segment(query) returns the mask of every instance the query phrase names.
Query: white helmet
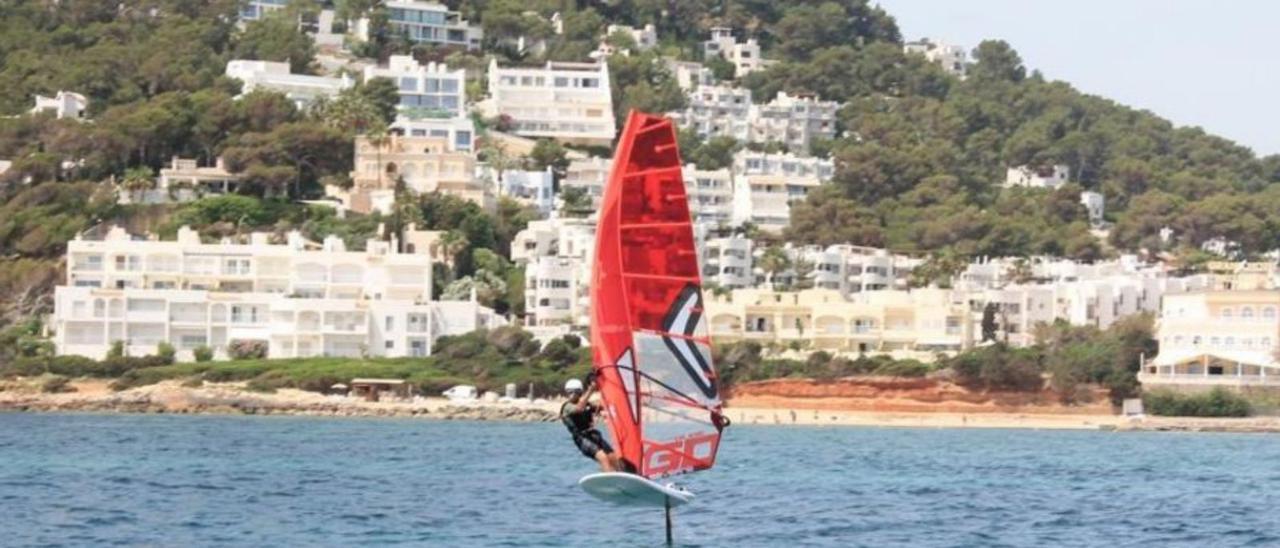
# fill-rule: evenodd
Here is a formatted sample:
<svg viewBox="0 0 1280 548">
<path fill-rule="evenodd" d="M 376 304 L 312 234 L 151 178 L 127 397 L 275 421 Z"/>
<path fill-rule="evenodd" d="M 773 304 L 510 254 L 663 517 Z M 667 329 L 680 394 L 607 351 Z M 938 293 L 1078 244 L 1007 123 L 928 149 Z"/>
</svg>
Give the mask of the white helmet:
<svg viewBox="0 0 1280 548">
<path fill-rule="evenodd" d="M 565 392 L 582 392 L 584 389 L 583 383 L 579 379 L 573 378 L 565 382 L 564 388 Z"/>
</svg>

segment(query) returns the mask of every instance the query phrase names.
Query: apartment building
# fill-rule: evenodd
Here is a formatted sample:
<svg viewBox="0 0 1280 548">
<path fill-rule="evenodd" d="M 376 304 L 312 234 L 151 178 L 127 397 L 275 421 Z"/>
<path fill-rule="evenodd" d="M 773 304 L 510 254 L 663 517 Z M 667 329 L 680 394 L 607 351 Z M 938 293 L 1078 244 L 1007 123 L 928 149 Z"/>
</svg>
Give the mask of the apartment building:
<svg viewBox="0 0 1280 548">
<path fill-rule="evenodd" d="M 386 11 L 388 27 L 391 33 L 405 37 L 414 43 L 461 47 L 469 50 L 480 49 L 483 38 L 483 29 L 478 25 L 472 25 L 457 12 L 440 3 L 414 0 L 386 0 L 383 4 Z M 353 29 L 355 36 L 364 41 L 369 41 L 371 37 L 371 23 L 367 16 L 356 21 Z"/>
<path fill-rule="evenodd" d="M 34 106 L 29 112 L 33 114 L 52 113 L 58 119 L 70 119 L 83 120 L 89 103 L 84 95 L 74 92 L 59 90 L 53 98 L 34 94 Z"/>
<path fill-rule="evenodd" d="M 423 118 L 413 119 L 402 116 L 398 116 L 389 129 L 398 134 L 411 137 L 429 137 L 443 139 L 448 145 L 448 151 L 453 152 L 471 153 L 475 151 L 476 146 L 475 139 L 476 133 L 474 123 L 471 118 L 465 115 L 449 118 Z"/>
<path fill-rule="evenodd" d="M 920 55 L 930 62 L 938 64 L 944 71 L 960 78 L 966 77 L 968 63 L 967 52 L 964 47 L 937 42 L 927 38 L 916 41 L 904 43 L 904 53 L 911 55 Z"/>
<path fill-rule="evenodd" d="M 692 128 L 703 139 L 718 136 L 728 136 L 745 143 L 750 140 L 753 109 L 751 91 L 745 88 L 739 88 L 728 85 L 700 85 L 688 93 L 688 105 L 684 111 L 669 113 L 674 122 L 682 128 Z"/>
<path fill-rule="evenodd" d="M 354 82 L 345 75 L 336 78 L 330 77 L 295 74 L 291 73 L 290 63 L 253 60 L 230 60 L 227 65 L 225 74 L 229 77 L 241 80 L 243 84 L 241 96 L 260 89 L 282 93 L 296 104 L 298 108 L 305 109 L 319 97 L 335 97 L 344 90 L 353 86 Z"/>
<path fill-rule="evenodd" d="M 534 208 L 545 217 L 551 215 L 555 208 L 554 175 L 552 168 L 548 167 L 542 171 L 509 169 L 498 172 L 490 167 L 481 165 L 477 169 L 477 178 L 492 186 L 494 195 L 507 197 Z"/>
<path fill-rule="evenodd" d="M 741 77 L 762 68 L 766 65 L 761 56 L 761 49 L 755 39 L 749 39 L 744 42 L 739 42 L 734 38 L 732 29 L 728 27 L 712 27 L 710 39 L 703 43 L 704 58 L 719 56 L 730 62 L 735 67 L 735 77 Z"/>
<path fill-rule="evenodd" d="M 446 64 L 432 62 L 425 65 L 418 63 L 413 56 L 405 55 L 391 55 L 386 66 L 369 66 L 364 69 L 364 78 L 366 82 L 375 78 L 388 78 L 397 84 L 400 100 L 398 108 L 399 115 L 409 119 L 436 118 L 454 118 L 466 114 L 465 86 L 466 78 L 465 69 L 450 70 Z"/>
<path fill-rule="evenodd" d="M 583 189 L 592 199 L 593 207 L 598 208 L 611 170 L 611 158 L 590 157 L 589 158 L 572 160 L 566 168 L 566 172 L 561 184 L 561 189 L 576 188 Z"/>
<path fill-rule="evenodd" d="M 566 143 L 593 146 L 610 146 L 616 133 L 608 67 L 606 63 L 572 63 L 548 62 L 544 67 L 515 67 L 501 68 L 494 59 L 489 66 L 489 97 L 483 108 L 489 116 L 509 116 L 514 126 L 513 132 L 526 137 L 554 139 Z"/>
<path fill-rule="evenodd" d="M 701 63 L 690 61 L 683 61 L 673 58 L 664 58 L 665 64 L 681 89 L 686 92 L 690 92 L 704 85 L 708 86 L 716 84 L 713 72 Z"/>
<path fill-rule="evenodd" d="M 1166 296 L 1157 321 L 1156 337 L 1159 343 L 1159 353 L 1143 364 L 1138 380 L 1145 386 L 1169 386 L 1183 388 L 1206 388 L 1216 386 L 1239 387 L 1267 387 L 1280 386 L 1280 364 L 1277 360 L 1276 345 L 1280 337 L 1280 292 L 1269 290 L 1206 290 Z"/>
<path fill-rule="evenodd" d="M 717 225 L 727 225 L 732 222 L 734 193 L 732 172 L 728 169 L 706 170 L 699 169 L 696 164 L 684 164 L 683 169 L 683 178 L 686 190 L 688 205 L 692 219 L 696 224 Z"/>
<path fill-rule="evenodd" d="M 183 226 L 173 241 L 140 240 L 113 226 L 102 239 L 92 240 L 79 236 L 68 243 L 66 283 L 55 290 L 55 309 L 51 320 L 57 352 L 102 359 L 117 340 L 129 355 L 151 355 L 163 341 L 176 347 L 178 360 L 191 360 L 195 349 L 208 346 L 220 360 L 227 357 L 227 347 L 238 341 L 256 341 L 266 345 L 271 358 L 327 356 L 427 356 L 438 337 L 502 324 L 504 320 L 474 302 L 441 304 L 430 301 L 432 269 L 429 255 L 398 253 L 396 241 L 369 240 L 364 251 L 348 250 L 340 238 L 331 236 L 320 244 L 305 241 L 297 231 L 288 233 L 283 244 L 272 243 L 269 233 L 253 233 L 247 243 L 204 243 L 196 232 Z"/>
<path fill-rule="evenodd" d="M 835 135 L 836 112 L 840 105 L 833 101 L 822 101 L 811 95 L 792 96 L 780 90 L 776 97 L 768 103 L 754 107 L 750 122 L 750 132 L 749 141 L 759 143 L 782 143 L 791 151 L 804 154 L 808 153 L 811 143 L 816 139 L 832 139 Z"/>
<path fill-rule="evenodd" d="M 893 254 L 884 249 L 844 244 L 825 247 L 805 246 L 788 249 L 793 265 L 802 262 L 810 266 L 809 281 L 814 288 L 835 290 L 846 296 L 868 291 L 899 290 L 908 290 L 911 272 L 924 261 L 918 258 Z M 794 276 L 794 271 L 788 275 Z"/>
<path fill-rule="evenodd" d="M 437 192 L 453 195 L 475 203 L 491 211 L 495 205 L 495 199 L 489 188 L 475 177 L 475 159 L 471 154 L 451 151 L 448 140 L 436 137 L 407 137 L 393 134 L 378 143 L 362 135 L 355 140 L 355 169 L 351 174 L 352 185 L 349 190 L 332 186 L 326 187 L 326 194 L 339 200 L 345 208 L 364 214 L 376 210 L 389 215 L 394 204 L 397 183 L 403 180 L 406 190 L 420 194 Z"/>
<path fill-rule="evenodd" d="M 756 277 L 753 270 L 753 249 L 754 243 L 751 239 L 739 234 L 724 236 L 708 236 L 698 233 L 698 228 L 704 225 L 695 225 L 695 234 L 697 241 L 701 243 L 699 251 L 703 283 L 725 289 L 740 289 L 755 286 Z"/>
<path fill-rule="evenodd" d="M 557 218 L 530 222 L 526 229 L 516 235 L 511 246 L 512 261 L 525 267 L 525 325 L 530 328 L 584 328 L 590 324 L 590 301 L 589 288 L 595 241 L 595 222 L 582 219 Z"/>
<path fill-rule="evenodd" d="M 734 176 L 735 180 L 733 222 L 737 224 L 751 222 L 761 229 L 771 232 L 779 232 L 789 224 L 791 204 L 805 199 L 808 193 L 825 182 L 834 171 L 833 163 L 829 160 L 814 158 L 803 158 L 790 154 L 772 154 L 742 151 L 734 156 Z"/>
<path fill-rule="evenodd" d="M 929 362 L 939 354 L 952 354 L 970 346 L 973 342 L 966 309 L 951 302 L 945 290 L 887 291 L 867 292 L 848 298 L 833 290 L 813 289 L 794 292 L 780 292 L 758 289 L 739 289 L 724 295 L 710 294 L 705 306 L 705 313 L 709 321 L 711 337 L 719 342 L 752 341 L 778 348 L 794 347 L 809 350 L 821 350 L 845 356 L 887 354 L 899 359 L 911 358 Z"/>
</svg>

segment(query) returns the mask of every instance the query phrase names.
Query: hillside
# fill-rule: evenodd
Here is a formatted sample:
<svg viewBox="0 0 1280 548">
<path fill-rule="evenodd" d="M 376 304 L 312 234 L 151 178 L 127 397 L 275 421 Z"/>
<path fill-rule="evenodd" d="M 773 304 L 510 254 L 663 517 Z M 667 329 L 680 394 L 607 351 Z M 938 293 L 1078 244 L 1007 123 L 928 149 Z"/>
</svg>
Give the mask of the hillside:
<svg viewBox="0 0 1280 548">
<path fill-rule="evenodd" d="M 1117 251 L 1162 250 L 1186 255 L 1214 237 L 1234 240 L 1246 255 L 1269 251 L 1280 232 L 1280 157 L 1259 158 L 1246 148 L 1194 128 L 1179 128 L 1154 114 L 1080 92 L 1024 65 L 1013 47 L 999 40 L 977 44 L 967 79 L 960 80 L 921 58 L 906 55 L 893 16 L 865 0 L 773 2 L 733 0 L 594 2 L 492 0 L 447 2 L 486 31 L 483 52 L 410 45 L 400 37 L 379 35 L 356 52 L 381 58 L 401 52 L 469 69 L 471 99 L 480 99 L 488 55 L 508 64 L 584 59 L 611 23 L 654 24 L 661 42 L 653 51 L 609 57 L 617 114 L 633 108 L 667 112 L 685 101 L 661 58 L 702 60 L 701 43 L 712 26 L 726 25 L 760 41 L 771 67 L 736 79 L 762 101 L 783 90 L 842 102 L 837 139 L 814 147 L 836 160 L 835 180 L 795 209 L 785 239 L 799 243 L 855 243 L 934 255 L 921 280 L 940 280 L 971 256 L 1049 254 L 1089 260 Z M 0 179 L 0 251 L 6 258 L 0 277 L 0 328 L 48 310 L 66 239 L 107 222 L 169 235 L 181 224 L 193 225 L 207 238 L 300 228 L 312 240 L 336 233 L 357 249 L 383 223 L 391 232 L 409 224 L 449 231 L 452 262 L 440 272 L 441 292 L 451 281 L 478 285 L 483 300 L 501 311 L 521 314 L 523 278 L 506 257 L 511 239 L 535 214 L 507 200 L 494 215 L 457 200 L 432 196 L 410 199 L 392 215 L 336 219 L 329 210 L 298 204 L 295 199 L 318 197 L 324 184 L 343 184 L 351 167 L 353 137 L 385 125 L 396 107 L 385 82 L 364 82 L 323 107 L 301 112 L 281 95 L 255 91 L 238 100 L 239 83 L 222 75 L 227 59 L 241 58 L 289 61 L 296 71 L 319 71 L 314 42 L 286 17 L 272 17 L 237 28 L 233 0 L 128 0 L 117 5 L 94 2 L 24 2 L 5 7 L 0 23 L 0 157 L 14 164 Z M 120 206 L 112 199 L 110 182 L 144 185 L 175 155 L 209 162 L 220 155 L 247 180 L 242 196 L 210 198 L 182 206 Z M 1075 181 L 1056 191 L 1001 190 L 1005 168 L 1066 164 Z M 25 114 L 33 96 L 60 90 L 77 90 L 89 98 L 88 122 Z M 1091 235 L 1077 194 L 1084 188 L 1103 192 L 1113 227 L 1105 244 Z M 684 157 L 711 166 L 740 144 L 681 135 Z M 528 161 L 535 167 L 562 165 L 565 150 L 550 144 Z M 518 37 L 546 39 L 546 53 L 515 52 L 509 42 Z M 346 0 L 333 3 L 341 13 L 358 13 L 379 2 Z M 297 2 L 287 14 L 303 16 L 325 2 Z M 722 79 L 735 76 L 719 60 L 704 60 Z M 555 33 L 548 22 L 554 12 L 563 15 L 563 33 Z M 1167 243 L 1158 236 L 1164 226 L 1175 231 Z"/>
</svg>

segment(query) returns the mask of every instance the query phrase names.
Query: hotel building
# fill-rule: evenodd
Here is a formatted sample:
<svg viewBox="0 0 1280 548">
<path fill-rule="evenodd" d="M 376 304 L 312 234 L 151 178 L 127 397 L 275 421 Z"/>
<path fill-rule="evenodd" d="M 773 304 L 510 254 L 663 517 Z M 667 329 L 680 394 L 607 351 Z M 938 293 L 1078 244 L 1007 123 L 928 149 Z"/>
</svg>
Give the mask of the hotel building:
<svg viewBox="0 0 1280 548">
<path fill-rule="evenodd" d="M 1277 360 L 1276 345 L 1280 338 L 1280 292 L 1273 289 L 1248 289 L 1244 290 L 1208 290 L 1165 296 L 1157 324 L 1156 338 L 1159 344 L 1159 353 L 1143 363 L 1139 378 L 1144 386 L 1206 387 L 1219 386 L 1241 387 L 1258 386 L 1280 386 L 1280 364 Z"/>
<path fill-rule="evenodd" d="M 247 243 L 203 243 L 197 233 L 183 226 L 174 241 L 137 240 L 115 226 L 100 241 L 78 237 L 68 243 L 66 284 L 55 289 L 55 308 L 51 321 L 57 353 L 103 359 L 115 341 L 122 341 L 128 355 L 151 355 L 163 341 L 177 348 L 177 360 L 192 360 L 195 348 L 209 347 L 219 359 L 227 358 L 227 346 L 239 340 L 265 343 L 270 358 L 329 356 L 428 356 L 437 337 L 503 324 L 503 320 L 474 302 L 431 302 L 432 261 L 429 255 L 396 252 L 397 243 L 369 239 L 363 251 L 347 250 L 342 240 L 331 235 L 321 244 L 306 242 L 298 232 L 290 232 L 283 244 L 272 243 L 269 234 L 253 233 Z"/>
</svg>

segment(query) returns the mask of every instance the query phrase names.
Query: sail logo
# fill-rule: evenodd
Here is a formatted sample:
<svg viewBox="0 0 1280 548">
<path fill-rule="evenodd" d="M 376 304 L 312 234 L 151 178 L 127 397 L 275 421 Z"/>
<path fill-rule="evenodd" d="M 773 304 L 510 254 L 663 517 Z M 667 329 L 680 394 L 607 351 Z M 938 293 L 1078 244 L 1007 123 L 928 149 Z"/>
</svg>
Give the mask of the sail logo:
<svg viewBox="0 0 1280 548">
<path fill-rule="evenodd" d="M 682 437 L 666 443 L 646 442 L 644 465 L 644 473 L 650 477 L 675 474 L 710 467 L 720 438 L 717 432 Z"/>
<path fill-rule="evenodd" d="M 696 385 L 701 393 L 710 400 L 718 399 L 718 390 L 714 380 L 714 374 L 705 356 L 700 352 L 692 339 L 701 317 L 702 305 L 702 296 L 698 286 L 691 284 L 685 286 L 673 303 L 663 323 L 663 327 L 666 332 L 684 335 L 684 337 L 663 336 L 663 341 L 673 355 Z"/>
</svg>

